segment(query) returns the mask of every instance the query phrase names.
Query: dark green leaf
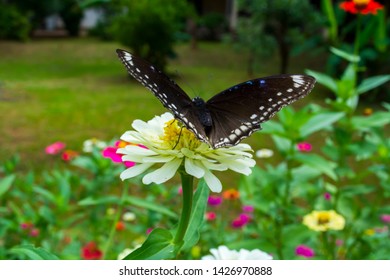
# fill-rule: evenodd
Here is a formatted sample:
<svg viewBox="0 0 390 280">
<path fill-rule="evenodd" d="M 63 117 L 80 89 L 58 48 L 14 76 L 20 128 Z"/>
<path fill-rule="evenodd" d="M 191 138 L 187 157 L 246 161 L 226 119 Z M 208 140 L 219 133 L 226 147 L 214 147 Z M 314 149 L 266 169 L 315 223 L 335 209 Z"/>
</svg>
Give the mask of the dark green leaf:
<svg viewBox="0 0 390 280">
<path fill-rule="evenodd" d="M 195 245 L 198 241 L 200 236 L 200 231 L 204 218 L 206 208 L 207 204 L 207 200 L 209 193 L 209 189 L 207 185 L 204 180 L 201 180 L 198 185 L 196 192 L 195 192 L 189 225 L 185 234 L 184 238 L 184 242 L 182 250 L 188 249 Z"/>
<path fill-rule="evenodd" d="M 163 229 L 157 228 L 151 232 L 146 240 L 141 247 L 137 249 L 124 258 L 124 260 L 154 260 L 171 259 L 175 257 L 174 252 L 173 236 L 170 231 Z"/>
</svg>

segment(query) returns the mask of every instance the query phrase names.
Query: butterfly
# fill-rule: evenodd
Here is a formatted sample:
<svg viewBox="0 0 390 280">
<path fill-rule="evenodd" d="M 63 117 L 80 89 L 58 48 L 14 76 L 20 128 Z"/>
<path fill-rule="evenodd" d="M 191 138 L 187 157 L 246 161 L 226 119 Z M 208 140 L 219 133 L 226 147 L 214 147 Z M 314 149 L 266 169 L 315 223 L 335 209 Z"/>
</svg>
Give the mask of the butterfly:
<svg viewBox="0 0 390 280">
<path fill-rule="evenodd" d="M 214 149 L 236 145 L 254 132 L 261 129 L 261 123 L 267 121 L 285 106 L 307 95 L 312 89 L 316 81 L 313 77 L 305 75 L 276 75 L 250 80 L 231 87 L 215 95 L 206 101 L 198 97 L 191 99 L 176 83 L 150 63 L 121 49 L 117 49 L 117 53 L 121 61 L 125 66 L 129 74 L 152 92 L 168 110 L 172 112 L 174 116 L 184 124 L 186 128 L 193 132 L 199 140 L 209 144 Z"/>
</svg>

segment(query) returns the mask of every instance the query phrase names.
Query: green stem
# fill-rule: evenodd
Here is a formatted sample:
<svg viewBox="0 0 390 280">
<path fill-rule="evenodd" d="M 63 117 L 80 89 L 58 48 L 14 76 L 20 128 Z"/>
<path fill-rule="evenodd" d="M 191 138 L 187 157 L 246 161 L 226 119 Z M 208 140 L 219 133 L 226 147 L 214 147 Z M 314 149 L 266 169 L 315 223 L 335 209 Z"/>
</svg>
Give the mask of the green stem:
<svg viewBox="0 0 390 280">
<path fill-rule="evenodd" d="M 118 222 L 120 218 L 124 205 L 124 199 L 126 198 L 128 190 L 128 184 L 124 184 L 123 191 L 121 197 L 121 198 L 118 209 L 117 209 L 115 217 L 111 228 L 110 233 L 103 250 L 103 255 L 102 259 L 105 259 L 107 253 L 112 243 L 116 230 L 116 225 Z"/>
<path fill-rule="evenodd" d="M 355 38 L 354 51 L 354 55 L 358 56 L 359 55 L 360 43 L 360 37 L 361 21 L 361 17 L 359 13 L 357 16 L 356 37 Z"/>
<path fill-rule="evenodd" d="M 177 247 L 182 245 L 185 234 L 188 227 L 191 215 L 193 196 L 193 176 L 189 175 L 182 170 L 180 173 L 181 177 L 183 194 L 183 203 L 181 216 L 179 222 L 178 228 L 173 242 Z"/>
</svg>

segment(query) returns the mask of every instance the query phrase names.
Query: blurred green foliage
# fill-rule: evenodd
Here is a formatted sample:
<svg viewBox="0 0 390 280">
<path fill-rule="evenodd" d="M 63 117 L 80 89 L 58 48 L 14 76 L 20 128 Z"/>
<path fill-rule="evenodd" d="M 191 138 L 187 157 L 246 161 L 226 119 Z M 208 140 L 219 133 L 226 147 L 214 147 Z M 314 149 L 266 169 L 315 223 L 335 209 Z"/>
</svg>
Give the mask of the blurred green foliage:
<svg viewBox="0 0 390 280">
<path fill-rule="evenodd" d="M 0 3 L 0 39 L 10 39 L 15 40 L 26 41 L 29 37 L 29 33 L 31 29 L 31 25 L 25 15 L 24 15 L 14 6 Z"/>
<path fill-rule="evenodd" d="M 110 29 L 114 37 L 125 46 L 129 47 L 135 55 L 145 58 L 160 69 L 164 69 L 166 65 L 168 57 L 174 56 L 173 46 L 176 40 L 176 34 L 184 28 L 185 21 L 191 12 L 190 6 L 183 0 L 158 1 L 146 0 L 136 1 L 120 0 L 114 5 L 118 5 L 117 13 L 113 19 Z"/>
<path fill-rule="evenodd" d="M 262 58 L 272 55 L 276 50 L 280 59 L 280 64 L 279 73 L 286 73 L 288 70 L 288 63 L 294 49 L 295 53 L 298 48 L 302 51 L 312 47 L 314 43 L 319 40 L 322 18 L 321 14 L 306 0 L 284 0 L 274 1 L 270 0 L 262 1 L 256 1 L 240 0 L 238 8 L 242 15 L 239 19 L 237 29 L 237 46 L 249 52 L 248 69 L 249 74 L 253 72 L 254 63 L 260 63 Z"/>
</svg>

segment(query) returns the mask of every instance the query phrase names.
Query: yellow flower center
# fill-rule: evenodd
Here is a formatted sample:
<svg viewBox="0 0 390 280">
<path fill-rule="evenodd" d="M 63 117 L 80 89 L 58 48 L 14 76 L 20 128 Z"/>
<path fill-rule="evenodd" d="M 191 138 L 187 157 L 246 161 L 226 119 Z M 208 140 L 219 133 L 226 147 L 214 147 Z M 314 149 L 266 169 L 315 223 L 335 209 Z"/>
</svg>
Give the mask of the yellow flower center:
<svg viewBox="0 0 390 280">
<path fill-rule="evenodd" d="M 328 224 L 330 220 L 330 216 L 329 213 L 325 212 L 321 212 L 323 213 L 319 213 L 318 216 L 317 220 L 319 225 L 321 225 Z"/>
<path fill-rule="evenodd" d="M 369 0 L 353 0 L 353 2 L 357 8 L 365 8 L 368 4 L 371 1 Z"/>
<path fill-rule="evenodd" d="M 195 150 L 201 143 L 195 136 L 194 133 L 189 130 L 185 127 L 180 124 L 176 119 L 165 122 L 164 133 L 160 138 L 166 145 L 167 149 L 171 149 L 180 150 L 185 147 L 191 150 Z"/>
</svg>

